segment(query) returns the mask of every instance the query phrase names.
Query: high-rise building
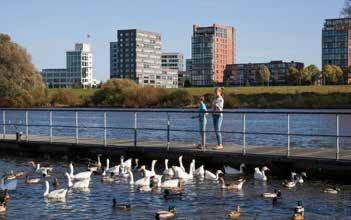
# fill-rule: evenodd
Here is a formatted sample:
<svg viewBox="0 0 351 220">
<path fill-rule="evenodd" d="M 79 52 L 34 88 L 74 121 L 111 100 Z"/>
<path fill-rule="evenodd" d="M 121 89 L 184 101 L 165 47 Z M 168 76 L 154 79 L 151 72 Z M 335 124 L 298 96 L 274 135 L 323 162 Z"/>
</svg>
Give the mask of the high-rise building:
<svg viewBox="0 0 351 220">
<path fill-rule="evenodd" d="M 81 43 L 77 43 L 75 46 L 75 50 L 73 51 L 67 51 L 66 54 L 66 65 L 67 73 L 69 80 L 69 84 L 72 86 L 80 86 L 85 87 L 83 88 L 90 87 L 92 84 L 93 79 L 92 77 L 93 71 L 92 54 L 90 44 Z"/>
<path fill-rule="evenodd" d="M 192 67 L 192 60 L 190 59 L 186 59 L 186 71 L 191 71 Z"/>
<path fill-rule="evenodd" d="M 231 64 L 235 63 L 235 31 L 233 27 L 223 26 L 216 24 L 211 25 L 213 26 L 201 27 L 193 24 L 192 49 L 192 69 L 191 80 L 193 86 L 206 86 L 214 84 L 223 84 L 223 78 L 224 70 L 227 64 Z"/>
<path fill-rule="evenodd" d="M 324 25 L 322 32 L 322 66 L 329 64 L 340 66 L 341 68 L 345 68 L 351 66 L 351 18 L 338 18 L 336 19 L 326 19 Z"/>
<path fill-rule="evenodd" d="M 80 86 L 84 88 L 94 86 L 93 73 L 92 52 L 89 44 L 81 43 L 76 43 L 74 51 L 66 51 L 66 68 L 52 69 L 43 69 L 41 73 L 44 81 L 49 87 L 61 88 L 66 87 Z"/>
<path fill-rule="evenodd" d="M 169 52 L 167 53 L 162 53 L 161 56 L 161 60 L 162 68 L 171 69 L 175 69 L 179 71 L 183 71 L 184 69 L 184 58 L 183 54 L 175 52 Z"/>
<path fill-rule="evenodd" d="M 110 78 L 112 78 L 117 77 L 118 71 L 117 73 L 118 67 L 117 57 L 118 55 L 117 50 L 118 46 L 118 42 L 110 42 Z"/>
<path fill-rule="evenodd" d="M 112 73 L 110 74 L 111 78 L 127 78 L 135 80 L 138 83 L 142 85 L 147 85 L 156 86 L 156 76 L 162 74 L 161 65 L 161 34 L 152 32 L 144 31 L 136 29 L 128 29 L 126 30 L 118 30 L 117 33 L 118 40 L 117 43 L 117 70 L 116 74 Z M 111 66 L 115 63 L 111 62 Z M 111 45 L 115 45 L 112 42 Z"/>
<path fill-rule="evenodd" d="M 257 70 L 262 66 L 266 66 L 270 71 L 270 81 L 269 79 L 270 84 L 283 85 L 287 83 L 287 79 L 288 71 L 290 67 L 294 67 L 301 71 L 304 67 L 304 64 L 299 62 L 294 62 L 272 61 L 268 63 L 257 63 L 235 64 L 227 65 L 225 70 L 224 77 L 224 84 L 228 86 L 239 86 L 252 85 L 256 85 L 262 83 L 256 81 L 256 74 Z"/>
</svg>

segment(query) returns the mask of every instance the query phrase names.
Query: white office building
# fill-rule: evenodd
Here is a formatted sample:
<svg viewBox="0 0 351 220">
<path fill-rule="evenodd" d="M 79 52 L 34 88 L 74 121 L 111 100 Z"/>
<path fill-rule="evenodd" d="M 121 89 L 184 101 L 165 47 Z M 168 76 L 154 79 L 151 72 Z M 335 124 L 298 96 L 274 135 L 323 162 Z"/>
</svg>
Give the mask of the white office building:
<svg viewBox="0 0 351 220">
<path fill-rule="evenodd" d="M 162 53 L 161 58 L 162 68 L 171 69 L 175 69 L 179 71 L 183 71 L 184 69 L 184 58 L 183 54 L 176 52 L 170 52 L 166 53 Z"/>
<path fill-rule="evenodd" d="M 163 68 L 161 74 L 156 76 L 156 87 L 167 88 L 178 88 L 178 70 L 172 69 L 165 69 Z"/>
</svg>

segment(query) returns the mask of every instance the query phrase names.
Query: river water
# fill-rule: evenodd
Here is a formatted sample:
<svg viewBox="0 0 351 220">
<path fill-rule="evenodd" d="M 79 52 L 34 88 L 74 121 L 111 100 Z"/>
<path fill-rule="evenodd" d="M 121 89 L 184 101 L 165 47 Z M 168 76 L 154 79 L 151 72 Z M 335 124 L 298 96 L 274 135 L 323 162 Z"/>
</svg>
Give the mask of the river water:
<svg viewBox="0 0 351 220">
<path fill-rule="evenodd" d="M 48 201 L 43 198 L 44 183 L 27 185 L 22 178 L 18 180 L 17 190 L 10 192 L 11 197 L 6 214 L 0 215 L 0 219 L 153 219 L 156 212 L 160 210 L 166 210 L 169 205 L 175 206 L 177 210 L 177 219 L 227 219 L 227 214 L 237 205 L 241 206 L 241 219 L 290 219 L 297 201 L 303 201 L 306 219 L 351 219 L 351 186 L 326 182 L 314 181 L 306 179 L 304 184 L 292 189 L 287 189 L 281 187 L 281 180 L 269 176 L 267 184 L 253 180 L 252 175 L 248 175 L 242 190 L 238 191 L 221 190 L 215 181 L 193 180 L 185 182 L 183 197 L 165 200 L 161 191 L 153 192 L 139 192 L 135 187 L 127 185 L 125 180 L 120 179 L 113 183 L 102 183 L 99 176 L 92 176 L 89 192 L 69 191 L 68 196 L 65 202 L 58 202 Z M 31 159 L 10 158 L 0 158 L 1 174 L 9 170 L 32 172 L 27 163 Z M 55 175 L 61 183 L 61 187 L 66 187 L 67 180 L 62 174 L 68 170 L 68 162 L 57 161 L 53 163 Z M 270 192 L 275 188 L 281 188 L 282 199 L 274 206 L 270 199 L 265 199 L 260 196 L 262 192 Z M 112 208 L 112 198 L 116 198 L 119 203 L 128 203 L 132 206 L 130 211 L 116 210 Z M 341 187 L 341 193 L 334 195 L 324 193 L 322 189 L 328 186 L 337 186 Z M 77 172 L 86 170 L 86 163 L 75 164 Z M 159 174 L 162 169 L 157 165 Z M 170 161 L 172 165 L 177 161 Z"/>
</svg>

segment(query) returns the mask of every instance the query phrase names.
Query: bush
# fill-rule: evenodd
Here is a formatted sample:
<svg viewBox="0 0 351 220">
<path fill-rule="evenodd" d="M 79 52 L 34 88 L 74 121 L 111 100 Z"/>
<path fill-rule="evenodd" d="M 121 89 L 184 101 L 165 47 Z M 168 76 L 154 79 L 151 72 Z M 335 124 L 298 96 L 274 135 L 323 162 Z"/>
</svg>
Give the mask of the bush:
<svg viewBox="0 0 351 220">
<path fill-rule="evenodd" d="M 50 98 L 50 102 L 52 106 L 69 106 L 73 107 L 74 106 L 78 106 L 82 104 L 83 102 L 79 95 L 72 90 L 70 89 L 57 89 L 51 94 Z"/>
<path fill-rule="evenodd" d="M 185 90 L 179 89 L 180 90 L 176 90 L 167 95 L 163 96 L 162 100 L 163 106 L 168 107 L 188 107 L 193 104 L 193 97 L 189 92 Z"/>
</svg>

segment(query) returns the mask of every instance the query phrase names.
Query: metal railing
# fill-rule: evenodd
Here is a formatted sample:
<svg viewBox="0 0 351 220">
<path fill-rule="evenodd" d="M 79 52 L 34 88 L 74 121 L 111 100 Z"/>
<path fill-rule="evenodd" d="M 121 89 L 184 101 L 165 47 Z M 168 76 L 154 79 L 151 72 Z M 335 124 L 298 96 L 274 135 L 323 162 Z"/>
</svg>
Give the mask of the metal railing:
<svg viewBox="0 0 351 220">
<path fill-rule="evenodd" d="M 109 146 L 108 136 L 107 134 L 109 130 L 129 130 L 133 132 L 133 143 L 134 147 L 138 147 L 138 132 L 147 130 L 153 132 L 162 131 L 166 131 L 166 146 L 168 151 L 171 146 L 171 140 L 172 132 L 196 132 L 200 133 L 200 130 L 186 128 L 181 129 L 173 128 L 170 117 L 171 114 L 198 114 L 198 112 L 193 110 L 161 110 L 151 109 L 147 110 L 137 109 L 47 109 L 37 108 L 23 109 L 8 108 L 4 109 L 0 109 L 2 113 L 2 138 L 5 139 L 8 134 L 8 128 L 12 126 L 16 127 L 20 126 L 25 127 L 25 141 L 29 141 L 30 136 L 29 131 L 29 127 L 49 128 L 49 142 L 53 143 L 53 129 L 57 128 L 66 129 L 75 129 L 75 144 L 80 144 L 80 136 L 79 132 L 81 128 L 96 129 L 101 129 L 103 132 L 103 139 L 102 146 Z M 340 138 L 351 138 L 351 135 L 340 135 L 340 116 L 346 115 L 351 116 L 351 112 L 331 111 L 323 111 L 321 112 L 309 111 L 249 111 L 237 110 L 239 111 L 223 111 L 224 117 L 227 115 L 242 115 L 242 131 L 230 131 L 226 130 L 220 131 L 224 134 L 237 134 L 242 135 L 242 154 L 247 155 L 247 137 L 250 135 L 273 135 L 286 136 L 286 156 L 291 157 L 291 137 L 310 137 L 331 138 L 335 138 L 335 159 L 340 160 Z M 335 134 L 317 134 L 295 133 L 291 132 L 291 115 L 326 115 L 335 117 Z M 286 115 L 286 132 L 263 132 L 247 131 L 247 117 L 253 114 L 259 114 L 263 115 L 267 114 L 278 115 Z M 146 128 L 138 127 L 138 115 L 144 113 L 158 113 L 166 114 L 166 128 Z M 108 113 L 132 113 L 133 117 L 133 123 L 132 127 L 117 127 L 109 126 L 108 119 Z M 91 112 L 103 113 L 102 126 L 83 126 L 79 124 L 80 113 Z M 62 111 L 67 112 L 74 112 L 74 125 L 57 125 L 53 123 L 53 113 Z M 42 124 L 30 123 L 29 118 L 32 112 L 45 112 L 49 114 L 48 119 L 48 124 Z M 14 123 L 7 120 L 7 113 L 24 112 L 24 123 Z M 206 135 L 203 136 L 202 144 L 204 142 L 203 151 L 206 151 Z M 205 133 L 215 132 L 206 130 Z"/>
</svg>

